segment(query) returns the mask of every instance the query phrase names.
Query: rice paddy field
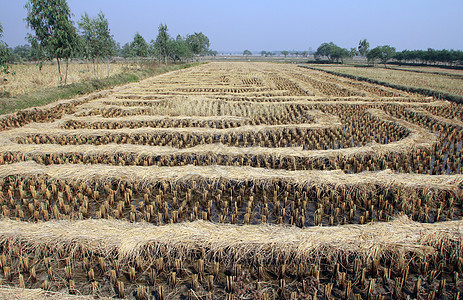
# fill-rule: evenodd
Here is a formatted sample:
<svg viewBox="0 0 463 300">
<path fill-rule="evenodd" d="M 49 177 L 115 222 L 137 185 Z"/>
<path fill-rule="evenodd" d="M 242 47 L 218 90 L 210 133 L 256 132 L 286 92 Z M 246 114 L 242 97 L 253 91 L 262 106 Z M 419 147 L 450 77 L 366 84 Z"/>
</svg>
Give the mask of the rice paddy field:
<svg viewBox="0 0 463 300">
<path fill-rule="evenodd" d="M 461 70 L 444 69 L 435 67 L 421 67 L 399 66 L 391 66 L 391 68 L 373 67 L 338 66 L 317 65 L 317 68 L 325 70 L 339 72 L 339 73 L 365 77 L 385 82 L 417 88 L 422 88 L 445 92 L 456 95 L 463 96 L 463 71 Z"/>
<path fill-rule="evenodd" d="M 157 76 L 135 83 L 71 100 L 66 100 L 0 117 L 0 232 L 0 296 L 25 298 L 53 298 L 203 299 L 458 299 L 463 286 L 463 206 L 463 106 L 449 102 L 286 64 L 231 62 L 214 62 Z"/>
</svg>

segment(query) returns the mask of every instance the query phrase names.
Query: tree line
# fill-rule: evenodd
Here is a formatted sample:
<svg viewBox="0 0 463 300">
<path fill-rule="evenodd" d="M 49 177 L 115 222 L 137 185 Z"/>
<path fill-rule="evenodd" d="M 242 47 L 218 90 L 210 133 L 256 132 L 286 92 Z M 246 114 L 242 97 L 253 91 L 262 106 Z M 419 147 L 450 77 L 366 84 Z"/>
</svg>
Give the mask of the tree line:
<svg viewBox="0 0 463 300">
<path fill-rule="evenodd" d="M 145 40 L 141 34 L 137 33 L 135 35 L 133 41 L 125 44 L 121 47 L 118 46 L 117 55 L 126 58 L 133 58 L 137 57 L 141 58 L 150 57 L 155 57 L 164 62 L 167 63 L 168 61 L 177 62 L 188 60 L 196 56 L 211 55 L 216 55 L 216 52 L 209 49 L 210 43 L 209 38 L 201 32 L 187 35 L 185 38 L 178 34 L 175 39 L 169 35 L 167 25 L 161 23 L 158 28 L 158 33 L 156 38 L 149 43 Z"/>
<path fill-rule="evenodd" d="M 356 56 L 366 57 L 369 63 L 374 64 L 377 60 L 384 64 L 388 61 L 393 58 L 396 52 L 395 48 L 388 45 L 378 46 L 370 50 L 370 46 L 369 42 L 365 39 L 359 41 L 358 46 L 350 49 L 343 48 L 337 45 L 332 42 L 328 43 L 323 43 L 319 46 L 314 54 L 315 60 L 321 60 L 321 58 L 326 57 L 330 62 L 335 63 L 343 63 L 345 58 L 352 58 Z"/>
<path fill-rule="evenodd" d="M 462 64 L 463 62 L 463 51 L 459 50 L 447 50 L 445 49 L 441 50 L 437 50 L 430 48 L 426 50 L 404 50 L 400 52 L 395 53 L 394 58 L 396 60 L 399 62 L 412 62 L 426 64 L 434 64 L 439 63 L 451 65 Z"/>
<path fill-rule="evenodd" d="M 277 51 L 275 52 L 262 50 L 261 52 L 260 50 L 260 55 L 263 57 L 270 57 L 272 56 L 281 54 L 282 55 L 286 58 L 289 55 L 297 57 L 299 56 L 306 57 L 310 54 L 313 54 L 309 51 L 285 51 L 287 50 L 281 51 Z M 254 54 L 249 50 L 248 51 L 247 49 L 243 51 L 243 56 L 249 56 Z"/>
<path fill-rule="evenodd" d="M 328 43 L 324 43 L 319 46 L 314 54 L 315 58 L 319 60 L 324 57 L 334 63 L 342 63 L 345 58 L 351 58 L 357 56 L 366 57 L 369 64 L 373 64 L 377 62 L 384 64 L 392 60 L 394 60 L 400 63 L 405 63 L 409 62 L 413 63 L 432 64 L 443 64 L 452 65 L 463 64 L 463 51 L 459 50 L 437 50 L 429 48 L 428 50 L 404 50 L 397 53 L 395 47 L 388 45 L 377 46 L 371 50 L 369 43 L 365 38 L 359 42 L 358 47 L 348 50 L 338 46 L 332 42 Z"/>
<path fill-rule="evenodd" d="M 28 0 L 25 6 L 27 12 L 26 23 L 32 32 L 26 38 L 30 44 L 9 48 L 7 44 L 0 40 L 0 73 L 8 73 L 8 63 L 24 61 L 37 61 L 40 69 L 45 60 L 55 60 L 58 67 L 60 82 L 66 84 L 69 61 L 74 58 L 86 59 L 93 64 L 94 72 L 97 72 L 98 64 L 102 62 L 109 62 L 112 57 L 117 56 L 128 58 L 134 58 L 139 57 L 156 59 L 165 63 L 186 61 L 198 56 L 217 53 L 209 49 L 210 43 L 209 38 L 201 32 L 187 35 L 185 38 L 178 34 L 175 39 L 169 35 L 167 25 L 161 23 L 158 28 L 157 37 L 148 44 L 140 34 L 136 33 L 132 41 L 122 46 L 114 40 L 109 27 L 109 23 L 103 12 L 92 18 L 85 12 L 75 26 L 71 18 L 71 12 L 66 0 Z M 4 33 L 0 22 L 0 39 Z"/>
</svg>

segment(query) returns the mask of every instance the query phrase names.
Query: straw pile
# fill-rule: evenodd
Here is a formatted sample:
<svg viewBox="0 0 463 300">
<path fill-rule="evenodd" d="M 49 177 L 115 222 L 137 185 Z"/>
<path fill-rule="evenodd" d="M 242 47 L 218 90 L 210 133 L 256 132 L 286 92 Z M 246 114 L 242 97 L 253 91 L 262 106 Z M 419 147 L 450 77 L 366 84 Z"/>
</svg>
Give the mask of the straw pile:
<svg viewBox="0 0 463 300">
<path fill-rule="evenodd" d="M 69 300 L 89 300 L 94 298 L 91 296 L 85 296 L 69 295 L 66 291 L 65 293 L 46 291 L 42 289 L 30 289 L 16 288 L 9 286 L 0 286 L 0 299 L 5 300 L 10 300 L 14 299 L 23 300 L 62 300 L 60 299 Z"/>
<path fill-rule="evenodd" d="M 462 254 L 463 221 L 453 221 L 425 224 L 411 221 L 405 215 L 390 222 L 384 223 L 372 223 L 365 225 L 349 225 L 329 227 L 314 227 L 302 228 L 271 225 L 246 225 L 216 224 L 205 221 L 199 221 L 159 226 L 147 223 L 134 224 L 124 221 L 111 220 L 53 221 L 35 223 L 21 222 L 5 219 L 0 222 L 0 245 L 10 244 L 20 248 L 20 252 L 31 251 L 41 253 L 55 250 L 47 248 L 51 245 L 59 245 L 56 250 L 65 248 L 67 253 L 80 255 L 80 249 L 106 257 L 116 255 L 121 262 L 134 261 L 138 257 L 144 257 L 153 263 L 161 254 L 173 261 L 177 258 L 194 258 L 198 249 L 206 248 L 205 257 L 211 259 L 221 253 L 221 261 L 222 266 L 253 261 L 259 254 L 266 262 L 272 262 L 278 259 L 285 261 L 289 265 L 301 262 L 313 263 L 323 258 L 333 264 L 358 257 L 364 261 L 375 258 L 388 259 L 397 259 L 400 255 L 425 260 L 438 253 L 443 254 L 442 249 L 453 249 L 458 253 Z"/>
</svg>

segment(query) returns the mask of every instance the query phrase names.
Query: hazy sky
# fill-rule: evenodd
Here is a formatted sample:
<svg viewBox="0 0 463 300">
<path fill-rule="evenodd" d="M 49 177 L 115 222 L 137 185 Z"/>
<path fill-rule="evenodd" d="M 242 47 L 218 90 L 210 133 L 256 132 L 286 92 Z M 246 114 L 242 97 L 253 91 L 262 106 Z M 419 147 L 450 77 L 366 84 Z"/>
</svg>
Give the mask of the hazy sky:
<svg viewBox="0 0 463 300">
<path fill-rule="evenodd" d="M 463 0 L 385 0 L 381 1 L 351 0 L 305 0 L 268 0 L 264 1 L 242 0 L 219 1 L 215 0 L 151 0 L 68 0 L 74 21 L 79 20 L 82 13 L 87 12 L 93 17 L 101 10 L 108 18 L 111 31 L 117 41 L 123 44 L 131 40 L 138 30 L 148 42 L 156 37 L 158 25 L 162 22 L 167 24 L 171 36 L 182 35 L 201 31 L 210 38 L 212 49 L 222 51 L 241 51 L 248 48 L 253 51 L 268 50 L 306 50 L 310 47 L 315 50 L 322 42 L 332 41 L 340 46 L 348 48 L 355 47 L 360 39 L 367 38 L 372 46 L 387 44 L 394 46 L 399 50 L 408 49 L 463 49 Z M 3 40 L 12 46 L 26 43 L 25 38 L 27 30 L 24 20 L 26 13 L 24 6 L 27 0 L 0 0 L 0 21 L 4 28 Z"/>
</svg>

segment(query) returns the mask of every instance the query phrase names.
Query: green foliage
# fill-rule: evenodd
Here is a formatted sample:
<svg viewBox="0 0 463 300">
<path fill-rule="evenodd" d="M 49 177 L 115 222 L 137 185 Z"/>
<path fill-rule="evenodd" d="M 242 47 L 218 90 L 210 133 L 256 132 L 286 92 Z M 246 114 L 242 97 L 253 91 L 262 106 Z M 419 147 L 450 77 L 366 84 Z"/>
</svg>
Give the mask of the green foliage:
<svg viewBox="0 0 463 300">
<path fill-rule="evenodd" d="M 8 70 L 8 63 L 7 65 L 10 56 L 10 52 L 8 48 L 7 44 L 2 41 L 0 41 L 0 73 L 5 73 L 6 75 L 9 71 Z M 1 23 L 0 24 L 0 38 L 3 37 L 3 27 Z"/>
<path fill-rule="evenodd" d="M 394 55 L 394 59 L 395 59 L 401 62 L 406 61 L 420 62 L 425 64 L 432 63 L 444 63 L 452 65 L 453 64 L 463 63 L 463 51 L 459 50 L 448 50 L 444 49 L 440 50 L 430 48 L 426 50 L 405 50 L 398 52 Z"/>
<path fill-rule="evenodd" d="M 149 55 L 149 51 L 148 45 L 144 38 L 137 32 L 135 35 L 133 40 L 130 46 L 133 56 L 142 57 L 146 57 Z"/>
<path fill-rule="evenodd" d="M 243 52 L 243 56 L 247 56 L 252 55 L 252 52 L 249 50 L 244 50 Z"/>
<path fill-rule="evenodd" d="M 158 34 L 154 43 L 154 47 L 156 51 L 160 57 L 164 58 L 165 62 L 166 65 L 167 63 L 167 59 L 169 55 L 170 49 L 169 51 L 170 41 L 170 37 L 169 37 L 167 25 L 161 23 L 158 27 Z"/>
<path fill-rule="evenodd" d="M 86 58 L 94 62 L 99 59 L 109 58 L 115 54 L 115 42 L 110 32 L 108 20 L 105 17 L 101 10 L 97 17 L 92 19 L 89 17 L 87 13 L 81 16 L 81 19 L 78 23 L 81 33 L 81 43 L 82 55 Z"/>
<path fill-rule="evenodd" d="M 206 55 L 211 56 L 217 56 L 218 52 L 214 50 L 209 49 L 206 53 Z"/>
<path fill-rule="evenodd" d="M 347 49 L 339 47 L 332 42 L 328 43 L 324 43 L 319 46 L 316 51 L 315 56 L 317 58 L 322 57 L 326 57 L 332 62 L 343 62 L 343 58 L 349 57 L 350 53 Z"/>
<path fill-rule="evenodd" d="M 369 50 L 370 45 L 366 38 L 360 41 L 358 46 L 357 48 L 358 52 L 362 57 L 366 57 L 367 54 Z"/>
<path fill-rule="evenodd" d="M 273 54 L 272 52 L 268 51 L 261 50 L 263 51 L 260 52 L 261 56 L 266 56 L 264 57 L 272 56 Z"/>
<path fill-rule="evenodd" d="M 289 51 L 281 51 L 281 54 L 283 54 L 285 58 L 289 55 Z"/>
<path fill-rule="evenodd" d="M 32 50 L 31 46 L 26 44 L 27 45 L 19 45 L 12 49 L 11 54 L 11 61 L 18 62 L 25 61 L 29 61 L 33 60 L 32 54 Z"/>
<path fill-rule="evenodd" d="M 65 58 L 67 62 L 76 49 L 77 41 L 77 37 L 76 30 L 71 20 L 71 14 L 66 0 L 29 0 L 25 6 L 27 12 L 26 23 L 34 32 L 34 34 L 28 34 L 28 40 L 32 43 L 38 43 L 48 59 L 56 58 L 61 82 L 63 81 L 60 66 L 60 60 Z M 66 77 L 64 83 L 66 84 Z"/>
<path fill-rule="evenodd" d="M 186 41 L 194 55 L 204 55 L 209 50 L 210 42 L 208 37 L 206 36 L 201 32 L 197 33 L 196 32 L 192 35 L 188 35 L 186 39 Z"/>
<path fill-rule="evenodd" d="M 358 52 L 357 48 L 354 47 L 350 49 L 349 53 L 349 57 L 353 58 L 354 57 L 358 55 L 359 55 L 359 50 Z"/>
<path fill-rule="evenodd" d="M 193 35 L 189 35 L 185 38 L 179 35 L 174 39 L 169 36 L 167 25 L 161 23 L 158 28 L 158 34 L 155 40 L 152 41 L 152 53 L 160 59 L 164 60 L 166 66 L 169 58 L 173 62 L 187 61 L 192 58 L 196 54 L 200 54 L 202 55 L 207 54 L 216 55 L 216 52 L 208 52 L 209 39 L 201 33 L 196 33 Z"/>
<path fill-rule="evenodd" d="M 32 40 L 34 41 L 31 41 L 31 59 L 37 62 L 37 63 L 38 64 L 40 71 L 42 67 L 42 63 L 45 57 L 44 49 L 42 47 L 40 43 L 39 44 L 36 40 Z"/>
<path fill-rule="evenodd" d="M 125 43 L 122 47 L 121 52 L 121 56 L 125 58 L 133 58 L 135 55 L 133 50 L 130 44 L 131 43 Z"/>
<path fill-rule="evenodd" d="M 176 39 L 170 39 L 169 42 L 169 55 L 172 61 L 175 62 L 179 62 L 193 57 L 193 54 L 189 46 L 189 45 L 185 39 L 179 35 L 178 34 Z"/>
<path fill-rule="evenodd" d="M 385 65 L 387 61 L 393 58 L 395 54 L 395 48 L 388 45 L 383 45 L 385 46 L 379 46 L 375 48 L 374 48 L 367 53 L 367 58 L 369 63 L 374 63 L 377 58 L 379 60 Z"/>
<path fill-rule="evenodd" d="M 5 73 L 6 75 L 9 71 L 8 70 L 8 63 L 10 55 L 10 52 L 6 44 L 0 41 L 0 73 Z"/>
</svg>

